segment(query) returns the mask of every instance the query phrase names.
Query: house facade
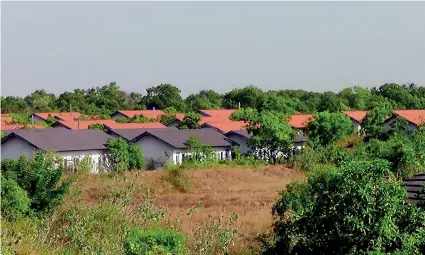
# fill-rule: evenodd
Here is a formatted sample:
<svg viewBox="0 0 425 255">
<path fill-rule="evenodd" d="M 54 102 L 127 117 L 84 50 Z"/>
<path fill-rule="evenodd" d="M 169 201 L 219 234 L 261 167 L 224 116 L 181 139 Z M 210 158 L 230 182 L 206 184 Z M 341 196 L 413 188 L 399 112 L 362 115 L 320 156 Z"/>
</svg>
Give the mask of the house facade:
<svg viewBox="0 0 425 255">
<path fill-rule="evenodd" d="M 75 171 L 82 160 L 88 160 L 88 170 L 93 173 L 97 173 L 101 170 L 108 171 L 107 149 L 104 144 L 109 136 L 98 130 L 84 130 L 76 131 L 65 129 L 51 129 L 49 130 L 23 130 L 12 132 L 3 138 L 1 142 L 1 155 L 2 159 L 18 159 L 21 155 L 31 157 L 36 150 L 41 150 L 47 152 L 51 152 L 58 156 L 57 159 L 62 159 L 66 170 Z"/>
<path fill-rule="evenodd" d="M 132 140 L 132 142 L 143 150 L 145 159 L 148 160 L 160 161 L 173 164 L 181 164 L 185 158 L 192 155 L 192 153 L 185 144 L 191 136 L 195 136 L 199 139 L 201 143 L 209 144 L 214 151 L 216 158 L 220 160 L 231 160 L 231 144 L 224 135 L 212 129 L 179 130 L 175 129 L 166 130 L 162 129 L 160 130 L 152 130 L 144 132 L 144 133 Z"/>
</svg>

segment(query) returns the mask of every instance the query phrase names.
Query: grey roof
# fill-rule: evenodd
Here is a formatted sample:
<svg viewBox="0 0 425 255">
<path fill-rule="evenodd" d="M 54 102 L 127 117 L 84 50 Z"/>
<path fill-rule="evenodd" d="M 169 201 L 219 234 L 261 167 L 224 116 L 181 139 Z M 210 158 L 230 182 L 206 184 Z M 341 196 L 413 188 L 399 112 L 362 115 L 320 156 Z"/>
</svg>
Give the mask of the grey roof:
<svg viewBox="0 0 425 255">
<path fill-rule="evenodd" d="M 153 130 L 157 130 L 157 128 L 146 129 L 144 128 L 137 128 L 135 129 L 110 129 L 105 133 L 110 134 L 115 134 L 123 138 L 128 141 L 132 141 L 133 139 L 147 131 Z M 174 128 L 164 128 L 162 129 L 169 130 L 177 130 Z"/>
<path fill-rule="evenodd" d="M 423 173 L 417 174 L 411 178 L 403 180 L 405 181 L 405 187 L 407 191 L 408 195 L 408 202 L 413 203 L 417 203 L 421 202 L 425 203 L 425 193 L 420 194 L 421 190 L 425 192 L 425 172 Z"/>
<path fill-rule="evenodd" d="M 233 130 L 226 133 L 226 136 L 228 136 L 232 134 L 235 134 L 243 137 L 247 139 L 249 139 L 252 135 L 251 133 L 250 135 L 246 129 L 241 129 L 239 130 Z M 296 134 L 294 140 L 294 142 L 307 142 L 307 140 L 308 140 L 306 136 L 300 134 Z"/>
<path fill-rule="evenodd" d="M 105 144 L 110 136 L 103 132 L 97 129 L 79 130 L 73 130 L 58 128 L 60 129 L 50 128 L 49 129 L 31 130 L 25 130 L 13 131 L 3 138 L 1 142 L 3 144 L 13 137 L 18 137 L 24 140 L 33 146 L 41 150 L 61 152 L 62 151 L 72 151 L 95 150 L 102 150 L 106 149 Z"/>
<path fill-rule="evenodd" d="M 139 136 L 133 139 L 132 142 L 142 139 L 143 137 L 151 135 L 175 148 L 179 148 L 183 149 L 187 148 L 185 144 L 188 139 L 192 136 L 196 136 L 203 144 L 207 144 L 213 147 L 230 147 L 232 143 L 228 141 L 226 136 L 215 130 L 210 128 L 205 128 L 203 129 L 191 129 L 187 130 L 169 129 L 153 129 L 145 132 Z"/>
</svg>

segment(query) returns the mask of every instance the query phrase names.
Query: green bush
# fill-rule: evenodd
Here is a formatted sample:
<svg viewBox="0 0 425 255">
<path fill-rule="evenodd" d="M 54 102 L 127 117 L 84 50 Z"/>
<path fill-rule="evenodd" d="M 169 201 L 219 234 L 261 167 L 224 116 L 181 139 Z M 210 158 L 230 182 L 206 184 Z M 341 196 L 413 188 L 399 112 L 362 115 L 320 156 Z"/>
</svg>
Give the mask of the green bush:
<svg viewBox="0 0 425 255">
<path fill-rule="evenodd" d="M 130 144 L 121 137 L 117 139 L 111 138 L 108 139 L 106 146 L 108 148 L 110 169 L 115 172 L 120 172 L 128 170 L 139 170 L 143 169 L 144 165 L 143 153 L 142 149 L 133 144 Z"/>
<path fill-rule="evenodd" d="M 2 174 L 1 179 L 1 211 L 2 215 L 9 215 L 19 213 L 24 214 L 29 211 L 30 200 L 27 195 L 25 191 L 21 189 L 15 181 L 11 179 L 6 179 Z"/>
<path fill-rule="evenodd" d="M 186 239 L 185 235 L 181 233 L 174 230 L 162 229 L 154 229 L 142 230 L 136 227 L 128 231 L 126 235 L 124 243 L 125 251 L 125 255 L 155 255 L 159 254 L 168 255 L 174 255 L 187 254 L 187 246 Z"/>
</svg>

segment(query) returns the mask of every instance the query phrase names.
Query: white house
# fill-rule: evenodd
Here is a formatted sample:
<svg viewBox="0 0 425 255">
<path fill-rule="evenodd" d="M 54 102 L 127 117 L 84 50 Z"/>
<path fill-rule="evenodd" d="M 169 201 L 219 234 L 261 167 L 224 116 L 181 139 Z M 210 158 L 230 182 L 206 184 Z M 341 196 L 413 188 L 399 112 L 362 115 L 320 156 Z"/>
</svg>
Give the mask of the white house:
<svg viewBox="0 0 425 255">
<path fill-rule="evenodd" d="M 81 130 L 55 129 L 45 129 L 43 130 L 19 130 L 10 133 L 1 140 L 1 155 L 2 159 L 17 159 L 22 155 L 30 157 L 37 150 L 42 150 L 48 152 L 53 152 L 63 159 L 65 166 L 69 169 L 75 169 L 77 163 L 87 157 L 90 159 L 90 163 L 89 170 L 96 174 L 100 169 L 107 170 L 107 150 L 105 145 L 109 136 L 103 132 L 97 129 Z"/>
<path fill-rule="evenodd" d="M 416 129 L 420 126 L 425 124 L 425 110 L 395 110 L 393 116 L 387 119 L 384 123 L 384 130 L 387 131 L 391 129 L 393 124 L 396 122 L 397 118 L 401 118 L 407 121 L 407 125 L 406 130 L 408 131 L 412 131 Z"/>
<path fill-rule="evenodd" d="M 353 131 L 357 133 L 360 132 L 361 127 L 360 123 L 361 125 L 362 120 L 366 117 L 367 111 L 343 111 L 343 114 L 347 115 L 350 119 L 352 122 L 353 127 Z"/>
<path fill-rule="evenodd" d="M 185 157 L 191 155 L 191 151 L 187 148 L 186 143 L 191 136 L 195 136 L 204 144 L 210 145 L 215 152 L 216 157 L 221 160 L 226 160 L 231 159 L 231 148 L 232 144 L 228 141 L 226 136 L 212 129 L 203 129 L 182 130 L 174 129 L 161 129 L 149 130 L 136 137 L 131 141 L 142 149 L 145 158 L 149 160 L 150 159 L 156 161 L 162 161 L 174 164 L 181 164 Z"/>
</svg>

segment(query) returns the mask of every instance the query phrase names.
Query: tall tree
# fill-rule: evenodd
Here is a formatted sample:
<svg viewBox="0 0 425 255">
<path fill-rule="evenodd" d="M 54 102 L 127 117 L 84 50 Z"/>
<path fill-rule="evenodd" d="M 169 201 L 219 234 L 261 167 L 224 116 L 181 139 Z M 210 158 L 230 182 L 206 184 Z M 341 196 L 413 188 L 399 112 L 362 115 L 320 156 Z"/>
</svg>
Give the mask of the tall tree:
<svg viewBox="0 0 425 255">
<path fill-rule="evenodd" d="M 315 146 L 326 146 L 329 144 L 333 143 L 342 138 L 346 135 L 352 133 L 353 129 L 351 120 L 345 115 L 341 113 L 332 113 L 325 111 L 313 115 L 313 120 L 308 123 L 307 130 L 308 136 Z"/>
<path fill-rule="evenodd" d="M 143 97 L 141 103 L 145 105 L 148 109 L 152 109 L 154 106 L 158 109 L 164 109 L 168 107 L 173 107 L 179 111 L 185 111 L 185 105 L 183 100 L 180 94 L 180 89 L 170 84 L 161 84 L 155 87 L 151 87 L 147 89 L 147 95 Z"/>
<path fill-rule="evenodd" d="M 243 88 L 240 88 L 234 89 L 224 95 L 223 100 L 223 106 L 227 108 L 238 108 L 240 103 L 240 107 L 246 108 L 248 107 L 253 108 L 257 108 L 262 99 L 264 95 L 264 92 L 260 89 L 256 87 L 251 85 Z"/>
</svg>

